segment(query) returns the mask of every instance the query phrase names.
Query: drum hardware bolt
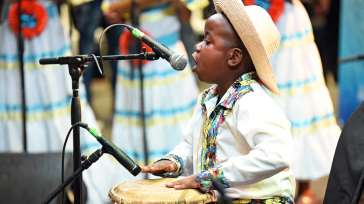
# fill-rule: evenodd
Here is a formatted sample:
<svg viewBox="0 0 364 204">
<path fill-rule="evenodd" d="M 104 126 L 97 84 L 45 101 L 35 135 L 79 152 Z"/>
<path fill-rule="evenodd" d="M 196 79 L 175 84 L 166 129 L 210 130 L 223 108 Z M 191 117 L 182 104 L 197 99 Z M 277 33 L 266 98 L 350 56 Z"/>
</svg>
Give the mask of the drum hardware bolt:
<svg viewBox="0 0 364 204">
<path fill-rule="evenodd" d="M 81 157 L 81 161 L 85 161 L 87 158 L 87 156 L 86 155 L 82 155 Z"/>
</svg>

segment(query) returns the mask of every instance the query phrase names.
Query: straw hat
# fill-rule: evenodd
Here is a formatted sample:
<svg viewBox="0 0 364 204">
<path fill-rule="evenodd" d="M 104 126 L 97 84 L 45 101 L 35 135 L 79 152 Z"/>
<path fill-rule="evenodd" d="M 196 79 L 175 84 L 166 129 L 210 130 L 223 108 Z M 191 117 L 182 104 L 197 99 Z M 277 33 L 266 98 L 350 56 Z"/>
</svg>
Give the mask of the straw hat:
<svg viewBox="0 0 364 204">
<path fill-rule="evenodd" d="M 279 94 L 272 68 L 268 57 L 276 50 L 280 42 L 280 35 L 276 27 L 268 13 L 262 8 L 258 6 L 244 6 L 242 0 L 214 0 L 214 4 L 217 12 L 223 12 L 227 17 L 233 26 L 247 49 L 251 57 L 257 72 L 258 77 L 263 85 L 275 94 Z"/>
</svg>

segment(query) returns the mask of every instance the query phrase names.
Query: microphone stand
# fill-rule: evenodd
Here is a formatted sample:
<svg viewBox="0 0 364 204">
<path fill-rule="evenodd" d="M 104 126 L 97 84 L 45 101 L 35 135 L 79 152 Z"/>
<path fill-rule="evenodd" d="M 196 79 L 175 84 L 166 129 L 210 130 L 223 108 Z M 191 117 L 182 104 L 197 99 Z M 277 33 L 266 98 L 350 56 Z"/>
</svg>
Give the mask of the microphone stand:
<svg viewBox="0 0 364 204">
<path fill-rule="evenodd" d="M 103 151 L 103 149 L 98 149 L 87 158 L 87 157 L 84 159 L 82 164 L 79 168 L 75 170 L 73 174 L 64 182 L 47 198 L 42 202 L 42 204 L 46 204 L 50 202 L 61 192 L 73 181 L 77 179 L 82 176 L 82 172 L 87 169 L 94 163 L 102 156 L 104 152 L 107 153 L 107 151 Z"/>
<path fill-rule="evenodd" d="M 144 159 L 145 165 L 148 165 L 148 159 L 149 161 L 148 154 L 148 150 L 146 132 L 145 118 L 144 103 L 144 86 L 143 82 L 144 82 L 143 76 L 142 65 L 141 61 L 139 59 L 138 68 L 140 75 L 140 114 L 142 126 L 143 145 L 144 155 Z M 131 13 L 131 23 L 133 27 L 139 27 L 138 15 L 135 15 L 135 11 L 137 7 L 137 3 L 133 0 L 132 0 Z M 136 42 L 136 46 L 134 48 L 134 53 L 139 52 L 141 47 L 141 41 L 131 36 L 132 40 L 132 42 Z M 134 65 L 135 64 L 131 63 L 131 71 L 134 72 Z M 148 174 L 145 174 L 145 179 L 148 179 Z M 143 51 L 146 52 L 146 51 L 143 47 Z"/>
<path fill-rule="evenodd" d="M 82 73 L 86 70 L 87 66 L 81 65 L 75 63 L 71 63 L 69 66 L 69 73 L 72 79 L 72 85 L 73 95 L 71 103 L 71 125 L 73 125 L 81 120 L 81 108 L 79 94 L 79 79 Z M 78 126 L 73 129 L 73 169 L 75 173 L 81 167 L 81 158 L 80 135 L 80 127 Z M 75 178 L 74 187 L 75 199 L 75 203 L 82 203 L 82 194 L 83 196 L 82 187 L 82 170 L 80 176 Z M 77 62 L 79 58 L 78 58 L 74 58 Z"/>
<path fill-rule="evenodd" d="M 18 44 L 19 60 L 20 66 L 21 86 L 21 94 L 22 112 L 22 116 L 23 136 L 23 148 L 24 152 L 27 152 L 27 141 L 26 122 L 26 109 L 25 90 L 24 70 L 24 62 L 23 58 L 24 50 L 24 40 L 22 34 L 22 28 L 21 23 L 22 25 L 21 18 L 21 0 L 18 0 L 18 5 L 19 25 L 19 33 L 17 37 Z M 5 3 L 4 7 L 5 9 L 6 5 Z"/>
<path fill-rule="evenodd" d="M 86 55 L 76 55 L 72 56 L 68 56 L 55 58 L 43 58 L 39 60 L 39 63 L 43 65 L 48 64 L 68 64 L 69 68 L 69 73 L 72 79 L 72 83 L 73 95 L 71 103 L 71 125 L 81 121 L 81 109 L 80 100 L 78 92 L 79 88 L 79 79 L 82 73 L 86 71 L 87 67 L 86 63 L 90 61 L 100 60 L 99 56 L 94 58 L 90 56 Z M 73 168 L 74 172 L 79 171 L 81 164 L 80 130 L 79 125 L 73 129 Z M 128 55 L 119 55 L 103 56 L 102 58 L 104 61 L 121 60 L 142 59 L 140 60 L 156 60 L 160 57 L 155 53 L 148 53 L 144 52 L 144 53 Z M 81 204 L 82 186 L 82 172 L 83 171 L 79 172 L 80 176 L 75 177 L 74 187 L 75 203 L 77 204 Z"/>
</svg>

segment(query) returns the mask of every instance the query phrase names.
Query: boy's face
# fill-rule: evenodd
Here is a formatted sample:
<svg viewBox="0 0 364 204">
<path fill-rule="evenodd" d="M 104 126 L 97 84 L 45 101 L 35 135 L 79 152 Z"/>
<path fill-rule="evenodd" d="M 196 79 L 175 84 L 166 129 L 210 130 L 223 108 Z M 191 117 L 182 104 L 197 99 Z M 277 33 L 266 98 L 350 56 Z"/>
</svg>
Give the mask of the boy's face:
<svg viewBox="0 0 364 204">
<path fill-rule="evenodd" d="M 215 83 L 219 84 L 224 77 L 224 69 L 227 65 L 227 53 L 226 55 L 227 49 L 225 43 L 226 34 L 226 30 L 223 29 L 226 28 L 227 20 L 219 13 L 217 13 L 208 18 L 205 24 L 205 31 L 204 40 L 195 46 L 196 52 L 192 54 L 192 56 L 196 62 L 196 66 L 192 67 L 192 71 L 196 73 L 200 81 L 207 83 Z"/>
</svg>

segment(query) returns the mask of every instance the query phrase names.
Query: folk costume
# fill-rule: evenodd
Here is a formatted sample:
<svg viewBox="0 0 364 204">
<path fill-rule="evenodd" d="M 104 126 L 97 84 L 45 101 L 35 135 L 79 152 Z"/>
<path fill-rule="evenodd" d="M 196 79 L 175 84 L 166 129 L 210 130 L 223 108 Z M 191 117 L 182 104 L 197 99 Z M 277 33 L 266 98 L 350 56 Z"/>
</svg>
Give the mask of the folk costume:
<svg viewBox="0 0 364 204">
<path fill-rule="evenodd" d="M 292 0 L 291 3 L 283 0 L 262 0 L 258 1 L 244 0 L 245 3 L 259 5 L 268 11 L 274 21 L 281 36 L 281 42 L 277 50 L 269 58 L 271 62 L 277 85 L 280 91 L 280 95 L 271 94 L 272 98 L 283 111 L 288 119 L 291 123 L 291 131 L 294 143 L 294 151 L 292 165 L 292 169 L 296 179 L 303 180 L 315 180 L 320 178 L 329 174 L 337 142 L 341 132 L 339 127 L 336 122 L 332 101 L 325 83 L 320 55 L 314 40 L 311 23 L 308 15 L 305 9 L 299 0 Z"/>
<path fill-rule="evenodd" d="M 24 74 L 26 105 L 27 150 L 31 153 L 53 151 L 61 151 L 65 137 L 71 124 L 70 117 L 70 107 L 72 96 L 72 84 L 67 65 L 39 65 L 39 59 L 71 55 L 71 48 L 69 39 L 61 25 L 58 10 L 56 5 L 50 2 L 22 1 L 21 6 L 22 13 L 21 18 L 25 19 L 22 28 L 24 39 Z M 22 128 L 21 120 L 22 114 L 19 61 L 19 56 L 17 44 L 17 38 L 19 22 L 18 11 L 18 2 L 9 7 L 5 20 L 0 26 L 0 128 L 0 151 L 7 152 L 22 152 L 23 148 L 22 143 Z M 92 110 L 85 100 L 86 96 L 83 84 L 80 82 L 80 96 L 82 112 L 82 119 L 86 122 L 94 126 L 97 124 Z M 90 138 L 91 146 L 98 144 Z M 85 136 L 89 137 L 86 132 Z"/>
<path fill-rule="evenodd" d="M 182 140 L 182 136 L 181 132 L 191 116 L 199 93 L 196 81 L 189 65 L 182 71 L 175 71 L 168 62 L 160 58 L 159 60 L 150 62 L 144 61 L 142 67 L 144 92 L 144 112 L 145 116 L 147 152 L 150 164 L 167 153 Z M 136 162 L 141 165 L 145 165 L 145 153 L 143 147 L 143 132 L 141 116 L 140 79 L 140 74 L 138 68 L 138 64 L 134 64 L 134 69 L 131 68 L 132 61 L 119 61 L 118 65 L 113 126 L 112 134 L 113 142 Z M 180 38 L 180 22 L 176 14 L 176 10 L 170 3 L 162 3 L 142 11 L 139 15 L 139 29 L 160 43 L 168 47 L 176 53 L 180 53 L 187 56 L 184 46 Z M 131 35 L 127 30 L 120 38 L 120 48 L 121 54 L 128 54 L 129 50 Z M 205 0 L 184 1 L 184 3 L 189 10 L 202 8 L 209 3 Z M 131 176 L 128 180 L 142 179 L 145 175 L 141 174 L 136 177 Z M 142 46 L 147 47 L 147 52 L 151 52 L 151 48 L 144 45 Z"/>
<path fill-rule="evenodd" d="M 260 203 L 264 202 L 293 203 L 292 199 L 295 189 L 295 179 L 290 168 L 293 150 L 293 143 L 290 131 L 290 123 L 262 86 L 263 85 L 273 92 L 279 94 L 268 57 L 273 53 L 278 46 L 280 40 L 280 36 L 273 22 L 265 10 L 257 6 L 244 6 L 240 0 L 214 0 L 217 12 L 224 12 L 246 47 L 256 68 L 256 72 L 245 73 L 235 81 L 218 102 L 219 87 L 216 85 L 200 94 L 193 116 L 183 132 L 184 140 L 180 143 L 168 154 L 161 159 L 173 161 L 178 167 L 177 172 L 162 174 L 168 177 L 189 176 L 197 173 L 197 180 L 201 190 L 208 191 L 214 190 L 209 174 L 213 175 L 225 189 L 227 196 L 235 199 L 239 203 Z"/>
<path fill-rule="evenodd" d="M 39 65 L 39 59 L 72 55 L 69 36 L 65 33 L 61 24 L 57 4 L 47 1 L 21 0 L 21 7 L 22 31 L 24 39 L 24 72 L 26 111 L 27 153 L 61 152 L 68 131 L 71 126 L 71 119 L 70 115 L 72 94 L 72 82 L 67 65 Z M 19 30 L 18 2 L 6 8 L 5 20 L 0 25 L 0 152 L 12 152 L 16 153 L 23 152 L 22 123 L 21 85 L 20 68 L 17 38 Z M 99 203 L 109 201 L 105 196 L 112 184 L 107 182 L 100 176 L 93 176 L 98 172 L 108 170 L 104 167 L 111 164 L 104 157 L 95 165 L 83 173 L 83 178 L 88 190 L 88 196 L 87 203 Z M 93 111 L 87 102 L 85 88 L 81 77 L 79 93 L 82 113 L 81 120 L 97 128 L 96 120 Z M 92 153 L 101 146 L 87 131 L 80 129 L 82 155 Z M 72 139 L 69 139 L 65 150 L 69 152 L 73 151 Z M 100 190 L 103 185 L 107 186 L 104 192 L 100 194 Z"/>
<path fill-rule="evenodd" d="M 209 173 L 217 177 L 229 196 L 233 198 L 260 199 L 272 198 L 276 196 L 286 198 L 294 194 L 295 179 L 291 170 L 284 171 L 289 165 L 292 155 L 293 146 L 290 131 L 290 124 L 286 119 L 283 113 L 257 81 L 259 80 L 255 73 L 246 73 L 239 78 L 230 88 L 224 96 L 217 102 L 219 89 L 217 85 L 204 91 L 200 96 L 192 118 L 183 132 L 184 140 L 163 159 L 169 159 L 176 162 L 180 167 L 174 176 L 188 176 L 197 173 L 199 185 L 202 190 L 213 190 L 207 174 Z"/>
</svg>

